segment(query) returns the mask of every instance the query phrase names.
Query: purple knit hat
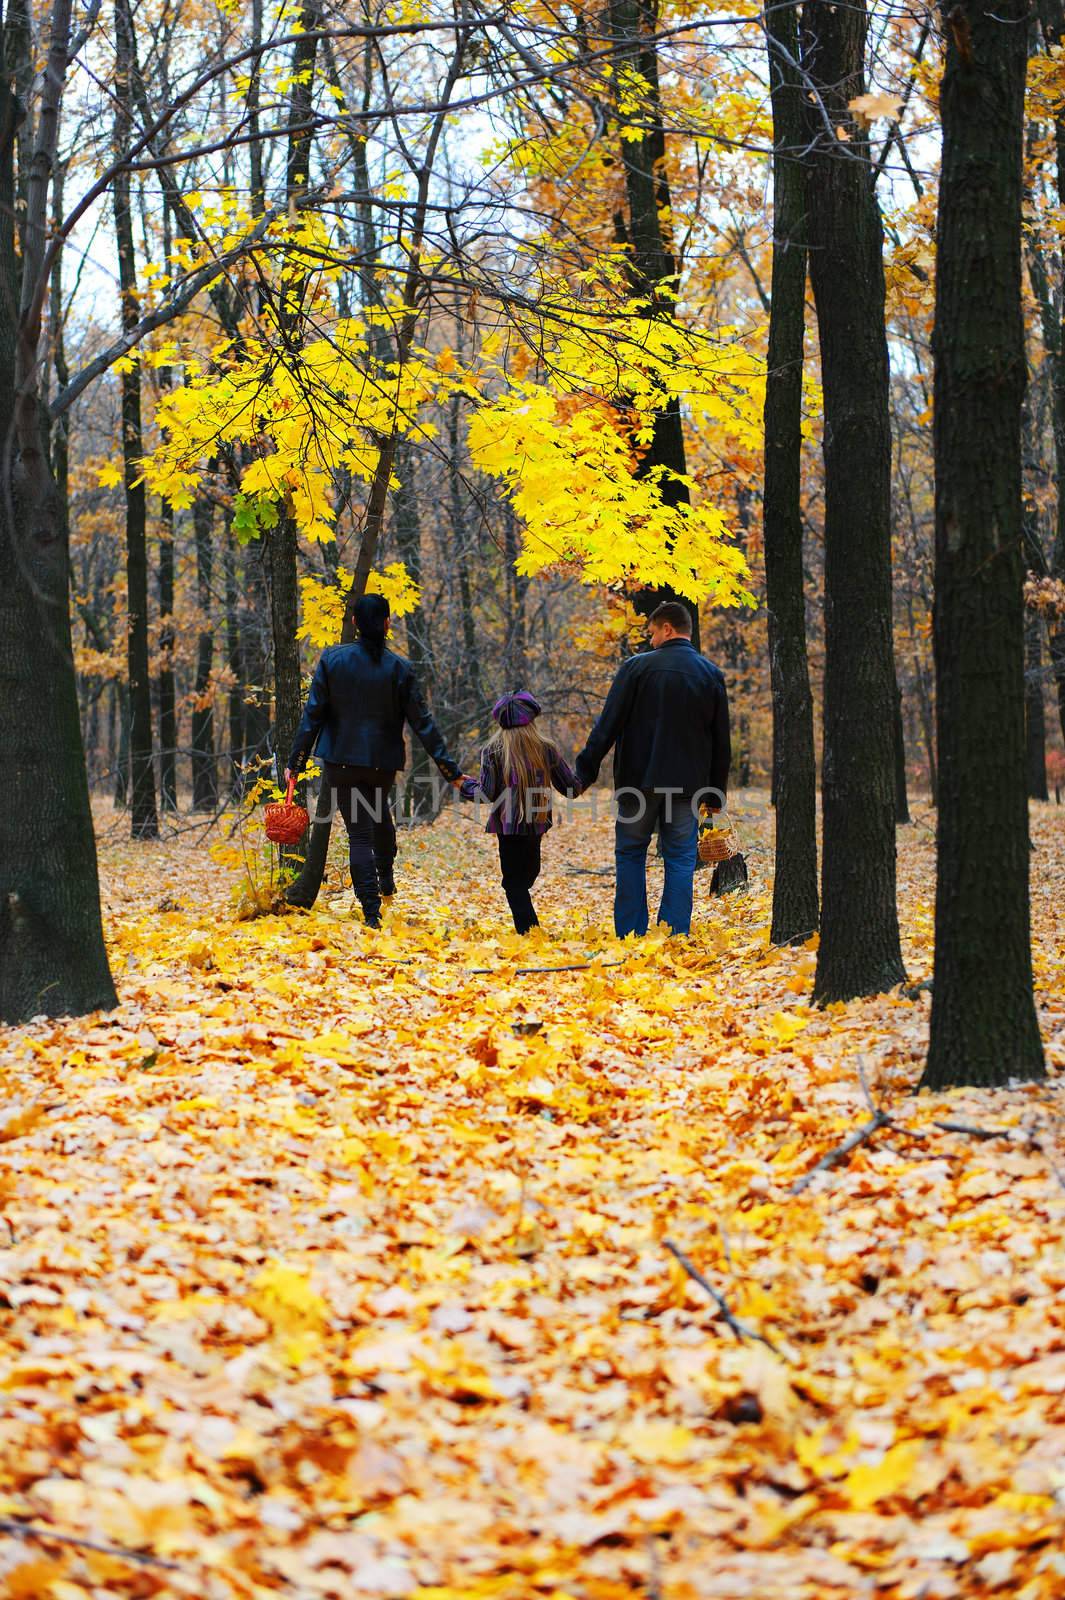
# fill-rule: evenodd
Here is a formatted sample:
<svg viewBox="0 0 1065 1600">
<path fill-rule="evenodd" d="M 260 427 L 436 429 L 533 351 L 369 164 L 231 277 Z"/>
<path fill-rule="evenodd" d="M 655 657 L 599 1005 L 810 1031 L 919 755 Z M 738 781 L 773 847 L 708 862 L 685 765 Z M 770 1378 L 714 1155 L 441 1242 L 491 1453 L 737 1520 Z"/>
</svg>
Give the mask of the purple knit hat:
<svg viewBox="0 0 1065 1600">
<path fill-rule="evenodd" d="M 530 724 L 541 712 L 540 704 L 530 692 L 521 690 L 501 696 L 492 708 L 492 717 L 505 730 Z"/>
</svg>

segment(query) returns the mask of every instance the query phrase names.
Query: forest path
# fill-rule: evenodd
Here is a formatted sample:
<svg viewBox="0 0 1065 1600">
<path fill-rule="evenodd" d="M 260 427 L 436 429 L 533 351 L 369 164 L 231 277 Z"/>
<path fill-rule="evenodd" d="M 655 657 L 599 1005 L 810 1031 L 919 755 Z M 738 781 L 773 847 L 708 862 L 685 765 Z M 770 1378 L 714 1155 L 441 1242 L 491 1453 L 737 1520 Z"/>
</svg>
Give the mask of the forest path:
<svg viewBox="0 0 1065 1600">
<path fill-rule="evenodd" d="M 621 946 L 611 937 L 608 820 L 562 826 L 548 839 L 537 901 L 546 934 L 523 942 L 508 933 L 493 848 L 463 811 L 401 838 L 398 898 L 387 930 L 373 935 L 351 916 L 337 839 L 328 888 L 314 913 L 234 921 L 235 845 L 207 851 L 194 829 L 152 846 L 119 842 L 105 817 L 101 858 L 109 941 L 121 1002 L 115 1013 L 9 1031 L 0 1042 L 0 1294 L 0 1596 L 418 1596 L 420 1600 L 820 1598 L 1011 1593 L 1060 1597 L 1065 1445 L 1065 1118 L 1065 807 L 1033 809 L 1037 981 L 1052 1078 L 1025 1090 L 917 1096 L 929 1002 L 894 994 L 814 1013 L 807 1005 L 815 953 L 768 948 L 769 817 L 764 795 L 749 793 L 735 807 L 754 868 L 751 892 L 711 901 L 698 875 L 695 939 Z M 917 826 L 900 830 L 900 906 L 910 982 L 931 974 L 932 815 L 919 807 Z M 871 1121 L 873 1104 L 891 1119 L 795 1193 L 817 1162 Z M 15 1529 L 20 1521 L 73 1537 L 63 1546 Z M 666 1241 L 723 1297 L 736 1329 Z M 994 1131 L 992 1139 L 935 1127 L 938 1120 Z"/>
</svg>

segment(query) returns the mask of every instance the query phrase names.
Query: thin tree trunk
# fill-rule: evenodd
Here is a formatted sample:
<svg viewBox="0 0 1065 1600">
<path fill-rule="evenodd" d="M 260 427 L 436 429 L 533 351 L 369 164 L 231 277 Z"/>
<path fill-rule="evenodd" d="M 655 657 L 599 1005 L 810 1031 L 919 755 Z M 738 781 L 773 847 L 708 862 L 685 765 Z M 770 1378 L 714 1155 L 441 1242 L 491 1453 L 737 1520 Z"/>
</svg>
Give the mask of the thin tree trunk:
<svg viewBox="0 0 1065 1600">
<path fill-rule="evenodd" d="M 613 78 L 620 91 L 627 69 L 636 72 L 643 87 L 636 111 L 626 111 L 620 92 L 615 106 L 620 132 L 618 150 L 624 170 L 627 215 L 615 218 L 615 229 L 630 251 L 630 270 L 636 292 L 649 300 L 647 316 L 672 318 L 677 288 L 677 262 L 667 220 L 673 212 L 666 162 L 665 130 L 661 103 L 656 35 L 659 27 L 659 0 L 608 0 L 608 22 L 613 44 Z M 653 437 L 637 469 L 642 475 L 663 467 L 667 474 L 660 488 L 665 505 L 688 504 L 691 494 L 682 479 L 687 470 L 683 425 L 679 401 L 674 398 L 654 416 Z M 669 588 L 638 591 L 631 597 L 635 610 L 646 615 L 664 600 L 679 600 L 693 613 L 693 645 L 700 646 L 698 606 Z"/>
<path fill-rule="evenodd" d="M 243 747 L 246 761 L 265 759 L 268 750 L 271 726 L 269 676 L 270 605 L 265 569 L 268 554 L 264 540 L 245 550 L 243 569 L 245 599 L 240 611 L 241 652 L 245 675 Z"/>
<path fill-rule="evenodd" d="M 174 606 L 174 514 L 172 505 L 165 498 L 160 505 L 160 535 L 157 586 L 160 623 L 159 644 L 158 699 L 159 707 L 159 758 L 160 798 L 163 811 L 172 813 L 177 811 L 177 759 L 178 727 L 173 659 L 176 636 L 173 618 Z"/>
<path fill-rule="evenodd" d="M 226 649 L 226 663 L 230 679 L 227 696 L 229 750 L 231 766 L 230 788 L 235 795 L 241 791 L 244 759 L 244 721 L 245 679 L 238 611 L 238 597 L 235 541 L 232 530 L 232 514 L 228 507 L 224 513 L 224 538 L 223 549 Z"/>
<path fill-rule="evenodd" d="M 127 639 L 132 838 L 143 839 L 158 837 L 152 733 L 151 680 L 149 663 L 147 529 L 146 492 L 142 471 L 143 448 L 140 363 L 134 362 L 121 374 L 123 455 L 126 511 Z M 113 192 L 123 330 L 134 328 L 141 317 L 137 288 L 129 171 L 119 171 L 114 177 Z M 128 0 L 117 0 L 115 11 L 116 49 L 116 102 L 115 143 L 117 153 L 127 149 L 130 137 L 130 79 L 133 22 Z"/>
<path fill-rule="evenodd" d="M 798 60 L 799 30 L 797 5 L 772 5 L 766 12 L 774 132 L 772 281 L 764 423 L 765 428 L 763 530 L 773 719 L 773 799 L 777 813 L 771 943 L 785 944 L 803 941 L 817 931 L 819 921 L 816 831 L 816 765 L 812 701 L 806 637 L 802 515 L 800 502 L 802 391 L 805 321 L 806 251 L 805 180 L 799 154 L 805 143 L 802 85 L 792 62 Z"/>
<path fill-rule="evenodd" d="M 397 486 L 393 494 L 393 528 L 398 554 L 411 578 L 420 588 L 423 580 L 421 523 L 419 508 L 415 453 L 408 440 L 400 439 L 397 450 Z M 418 741 L 412 740 L 410 775 L 404 785 L 403 806 L 405 814 L 420 817 L 433 814 L 435 793 L 432 764 L 427 753 Z M 432 654 L 427 615 L 422 605 L 406 619 L 407 653 L 417 680 L 425 693 L 431 695 L 433 685 Z"/>
<path fill-rule="evenodd" d="M 213 556 L 212 541 L 214 507 L 209 492 L 197 495 L 192 514 L 196 560 L 197 594 L 200 617 L 197 648 L 192 717 L 192 810 L 213 813 L 218 807 L 217 763 L 215 751 L 212 679 L 214 633 L 211 617 L 213 574 Z"/>
<path fill-rule="evenodd" d="M 175 518 L 172 503 L 164 497 L 160 506 L 160 535 L 157 577 L 159 621 L 159 667 L 157 685 L 159 716 L 159 760 L 160 800 L 163 811 L 173 813 L 177 811 L 177 760 L 178 726 L 173 658 L 176 639 L 174 620 L 175 578 L 174 535 Z M 169 261 L 172 246 L 169 205 L 164 201 L 163 257 Z M 160 390 L 164 393 L 170 389 L 172 382 L 171 368 L 165 367 L 159 371 Z"/>
<path fill-rule="evenodd" d="M 449 439 L 448 468 L 454 562 L 458 580 L 463 643 L 462 665 L 467 687 L 467 697 L 474 716 L 478 716 L 484 698 L 480 670 L 478 637 L 473 611 L 469 571 L 469 550 L 470 536 L 460 462 L 461 442 L 459 421 L 461 397 L 454 395 L 449 402 L 448 417 Z"/>
<path fill-rule="evenodd" d="M 895 683 L 892 637 L 889 396 L 881 225 L 866 142 L 847 105 L 864 91 L 865 2 L 840 8 L 830 0 L 805 0 L 802 19 L 803 57 L 817 100 L 807 103 L 810 144 L 807 193 L 810 270 L 817 309 L 824 399 L 825 537 L 825 628 L 822 913 L 814 996 L 819 1004 L 880 992 L 904 981 L 896 904 L 894 749 Z"/>
<path fill-rule="evenodd" d="M 502 505 L 504 543 L 506 614 L 506 632 L 504 644 L 504 670 L 508 687 L 515 688 L 523 686 L 527 679 L 527 595 L 529 580 L 515 570 L 520 551 L 516 513 L 510 500 L 507 496 Z"/>
<path fill-rule="evenodd" d="M 1021 291 L 1022 145 L 1027 44 L 1024 0 L 1006 0 L 992 12 L 974 0 L 946 0 L 946 68 L 941 91 L 943 156 L 937 227 L 934 429 L 936 505 L 934 646 L 940 779 L 934 977 L 929 1053 L 923 1082 L 932 1089 L 1042 1077 L 1045 1068 L 1034 1002 L 1030 937 L 1028 808 L 1025 766 L 1021 418 L 1026 376 Z"/>
<path fill-rule="evenodd" d="M 129 805 L 130 795 L 129 752 L 129 734 L 130 726 L 128 682 L 115 682 L 117 712 L 118 744 L 113 774 L 113 802 L 116 809 L 126 809 Z"/>
<path fill-rule="evenodd" d="M 911 822 L 908 798 L 905 728 L 902 707 L 902 691 L 896 680 L 893 729 L 895 792 L 895 817 L 896 825 L 905 825 Z"/>
<path fill-rule="evenodd" d="M 1057 319 L 1056 336 L 1046 342 L 1052 358 L 1053 390 L 1053 422 L 1057 495 L 1056 524 L 1050 563 L 1051 575 L 1065 583 L 1065 252 L 1059 250 L 1060 272 L 1054 303 Z M 1060 617 L 1048 625 L 1050 657 L 1054 672 L 1062 736 L 1065 740 L 1065 617 Z M 1065 0 L 1038 0 L 1038 9 L 1045 40 L 1049 48 L 1060 49 L 1065 43 Z M 1054 118 L 1058 199 L 1059 205 L 1065 205 L 1065 109 Z"/>
<path fill-rule="evenodd" d="M 1025 703 L 1027 792 L 1030 798 L 1045 801 L 1049 799 L 1046 764 L 1046 725 L 1043 680 L 1043 623 L 1037 613 L 1025 617 Z"/>
<path fill-rule="evenodd" d="M 279 777 L 286 763 L 301 716 L 302 690 L 298 629 L 298 533 L 294 518 L 283 509 L 275 526 L 266 534 L 274 669 L 274 743 Z M 314 30 L 320 28 L 321 12 L 316 2 L 302 7 L 299 24 L 303 34 L 294 47 L 289 104 L 286 186 L 290 216 L 294 216 L 309 187 L 312 133 L 305 125 L 310 121 L 318 41 Z M 292 280 L 285 287 L 279 309 L 279 319 L 285 338 L 298 348 L 301 342 L 303 284 Z M 284 851 L 286 859 L 303 859 L 307 837 Z"/>
</svg>

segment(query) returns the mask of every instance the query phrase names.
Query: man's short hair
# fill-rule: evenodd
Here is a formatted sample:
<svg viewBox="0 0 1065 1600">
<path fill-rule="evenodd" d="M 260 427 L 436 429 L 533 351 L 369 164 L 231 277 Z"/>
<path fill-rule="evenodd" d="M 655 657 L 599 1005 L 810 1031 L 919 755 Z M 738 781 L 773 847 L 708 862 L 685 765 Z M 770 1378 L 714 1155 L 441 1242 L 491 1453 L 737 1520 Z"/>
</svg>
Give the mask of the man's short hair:
<svg viewBox="0 0 1065 1600">
<path fill-rule="evenodd" d="M 693 630 L 692 614 L 684 604 L 674 601 L 661 602 L 651 613 L 648 620 L 669 625 L 679 634 L 690 638 Z"/>
</svg>

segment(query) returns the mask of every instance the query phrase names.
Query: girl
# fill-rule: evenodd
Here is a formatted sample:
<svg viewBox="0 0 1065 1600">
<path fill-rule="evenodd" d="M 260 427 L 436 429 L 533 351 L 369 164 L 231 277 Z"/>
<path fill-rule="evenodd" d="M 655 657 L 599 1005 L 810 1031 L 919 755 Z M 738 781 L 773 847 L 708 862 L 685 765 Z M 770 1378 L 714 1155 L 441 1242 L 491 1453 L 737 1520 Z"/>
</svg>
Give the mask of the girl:
<svg viewBox="0 0 1065 1600">
<path fill-rule="evenodd" d="M 499 730 L 482 751 L 479 780 L 467 776 L 458 789 L 462 800 L 490 802 L 491 812 L 485 831 L 497 837 L 503 887 L 518 934 L 526 934 L 539 923 L 529 893 L 541 870 L 541 837 L 552 825 L 550 792 L 552 787 L 571 798 L 581 794 L 580 782 L 554 746 L 545 741 L 531 725 L 542 709 L 532 694 L 525 690 L 501 696 L 491 711 Z"/>
</svg>

